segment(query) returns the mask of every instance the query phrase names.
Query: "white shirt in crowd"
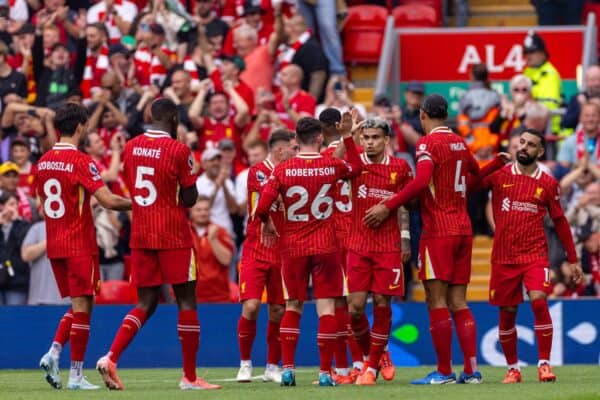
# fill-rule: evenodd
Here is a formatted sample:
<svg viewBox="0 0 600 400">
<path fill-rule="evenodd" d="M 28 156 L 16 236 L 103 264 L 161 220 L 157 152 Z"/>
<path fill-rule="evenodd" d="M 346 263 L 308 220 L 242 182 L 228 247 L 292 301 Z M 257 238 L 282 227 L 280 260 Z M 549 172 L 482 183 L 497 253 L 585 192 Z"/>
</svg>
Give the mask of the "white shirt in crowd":
<svg viewBox="0 0 600 400">
<path fill-rule="evenodd" d="M 127 22 L 132 22 L 138 13 L 138 9 L 135 3 L 125 0 L 124 0 L 119 4 L 115 3 L 113 7 L 120 17 Z M 90 24 L 98 22 L 101 22 L 101 17 L 103 17 L 106 12 L 106 6 L 105 1 L 101 1 L 90 7 L 87 13 L 87 23 Z M 110 40 L 120 39 L 122 35 L 112 15 L 109 15 L 105 21 L 105 25 L 108 31 Z"/>
<path fill-rule="evenodd" d="M 224 188 L 220 188 L 213 202 L 210 218 L 212 223 L 219 225 L 226 229 L 234 238 L 235 236 L 232 221 L 227 206 L 224 191 L 223 193 Z M 202 196 L 211 197 L 215 190 L 216 186 L 214 182 L 207 177 L 206 173 L 204 173 L 198 178 L 196 183 L 198 194 Z M 227 189 L 232 196 L 235 196 L 235 188 L 233 183 L 229 178 L 224 182 Z"/>
</svg>

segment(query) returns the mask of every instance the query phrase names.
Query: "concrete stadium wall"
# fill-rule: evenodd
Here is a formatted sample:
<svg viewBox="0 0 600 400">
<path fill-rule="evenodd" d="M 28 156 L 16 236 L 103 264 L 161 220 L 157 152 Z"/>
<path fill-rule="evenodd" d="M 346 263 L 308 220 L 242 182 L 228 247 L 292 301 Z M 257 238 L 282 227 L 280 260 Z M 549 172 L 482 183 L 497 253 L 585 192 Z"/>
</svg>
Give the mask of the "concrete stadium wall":
<svg viewBox="0 0 600 400">
<path fill-rule="evenodd" d="M 37 307 L 0 307 L 0 369 L 37 368 L 39 359 L 49 346 L 58 320 L 65 311 L 65 307 L 41 306 Z M 552 358 L 552 364 L 600 364 L 600 300 L 566 301 L 551 302 L 551 312 L 555 329 Z M 175 306 L 161 305 L 118 362 L 120 367 L 179 367 L 181 363 L 180 348 L 176 332 L 177 311 Z M 198 365 L 208 367 L 233 367 L 239 365 L 236 329 L 241 306 L 232 305 L 201 305 L 198 310 L 201 324 L 201 336 Z M 395 365 L 413 366 L 435 363 L 428 327 L 428 319 L 424 303 L 394 304 L 390 347 Z M 92 326 L 85 367 L 93 368 L 96 360 L 106 352 L 119 325 L 129 306 L 97 306 L 92 317 Z M 472 309 L 478 324 L 478 345 L 479 359 L 482 364 L 503 365 L 504 361 L 497 338 L 497 309 L 485 303 L 474 303 Z M 317 319 L 314 305 L 307 305 L 302 321 L 297 357 L 298 365 L 318 365 L 316 338 Z M 523 304 L 518 317 L 520 362 L 531 365 L 537 361 L 532 313 L 528 304 Z M 253 355 L 255 365 L 264 365 L 266 353 L 265 335 L 266 321 L 266 308 L 261 313 Z M 463 364 L 456 338 L 453 347 L 454 362 L 458 365 Z M 61 359 L 61 366 L 68 367 L 68 346 Z"/>
</svg>

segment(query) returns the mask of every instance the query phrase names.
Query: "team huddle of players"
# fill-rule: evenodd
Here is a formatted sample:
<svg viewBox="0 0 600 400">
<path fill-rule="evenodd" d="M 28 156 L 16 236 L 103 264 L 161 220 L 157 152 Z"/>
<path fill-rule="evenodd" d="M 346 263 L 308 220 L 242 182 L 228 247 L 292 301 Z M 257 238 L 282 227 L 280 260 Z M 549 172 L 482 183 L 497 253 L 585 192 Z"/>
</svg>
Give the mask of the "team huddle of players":
<svg viewBox="0 0 600 400">
<path fill-rule="evenodd" d="M 241 361 L 237 380 L 245 383 L 252 379 L 251 355 L 262 294 L 265 287 L 269 306 L 267 366 L 262 380 L 280 382 L 282 386 L 295 386 L 295 356 L 301 315 L 310 280 L 319 318 L 317 340 L 320 359 L 319 386 L 346 384 L 375 385 L 379 372 L 385 380 L 393 379 L 395 372 L 386 349 L 391 326 L 391 298 L 403 294 L 402 263 L 410 258 L 407 207 L 420 207 L 424 227 L 419 250 L 419 275 L 426 289 L 432 339 L 438 362 L 437 369 L 413 384 L 480 383 L 483 379 L 477 367 L 475 322 L 464 298 L 470 277 L 472 233 L 465 203 L 468 191 L 491 188 L 497 230 L 492 257 L 490 302 L 500 307 L 499 337 L 509 366 L 504 383 L 520 383 L 515 322 L 517 307 L 522 300 L 521 285 L 526 286 L 534 314 L 539 353 L 539 381 L 555 381 L 549 362 L 553 326 L 546 301 L 548 286 L 548 264 L 542 219 L 548 210 L 564 246 L 576 280 L 582 278 L 569 227 L 560 207 L 556 180 L 540 171 L 536 160 L 544 154 L 544 136 L 534 131 L 523 132 L 515 162 L 504 153 L 481 170 L 461 138 L 444 126 L 448 106 L 444 98 L 434 94 L 425 99 L 419 116 L 427 135 L 418 141 L 415 179 L 407 163 L 386 153 L 391 131 L 385 121 L 371 118 L 357 124 L 350 114 L 326 109 L 320 120 L 305 117 L 298 121 L 295 134 L 282 130 L 271 133 L 268 159 L 250 169 L 248 176 L 249 218 L 240 269 L 241 315 L 237 326 Z M 72 307 L 61 319 L 52 345 L 40 362 L 49 383 L 56 388 L 62 387 L 57 361 L 64 343 L 71 341 L 71 367 L 67 389 L 98 389 L 81 375 L 93 298 L 99 282 L 97 256 L 89 200 L 93 194 L 104 207 L 132 211 L 132 282 L 138 289 L 139 304 L 126 315 L 107 354 L 97 362 L 97 369 L 108 389 L 123 390 L 116 368 L 120 355 L 155 310 L 161 283 L 172 283 L 179 309 L 178 330 L 184 362 L 180 389 L 219 389 L 195 374 L 199 329 L 195 299 L 196 268 L 185 211 L 197 198 L 189 148 L 174 139 L 178 120 L 177 108 L 170 100 L 158 99 L 152 105 L 153 129 L 126 143 L 122 168 L 133 201 L 112 194 L 105 188 L 91 160 L 74 147 L 85 132 L 86 112 L 72 103 L 57 111 L 56 124 L 62 139 L 39 163 L 53 168 L 38 170 L 38 188 L 47 218 L 48 252 L 62 296 L 72 297 Z M 451 369 L 452 320 L 464 355 L 464 368 L 458 379 Z M 370 327 L 364 309 L 370 293 L 373 299 L 373 323 Z M 352 368 L 347 360 L 347 346 L 352 354 Z"/>
</svg>

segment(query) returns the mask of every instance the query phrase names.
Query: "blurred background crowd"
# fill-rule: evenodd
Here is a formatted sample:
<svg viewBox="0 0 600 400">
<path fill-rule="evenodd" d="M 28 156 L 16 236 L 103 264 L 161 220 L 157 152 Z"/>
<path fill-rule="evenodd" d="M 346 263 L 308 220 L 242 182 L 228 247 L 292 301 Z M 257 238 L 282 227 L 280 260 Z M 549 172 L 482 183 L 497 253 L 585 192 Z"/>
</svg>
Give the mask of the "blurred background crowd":
<svg viewBox="0 0 600 400">
<path fill-rule="evenodd" d="M 306 116 L 318 117 L 323 109 L 334 108 L 343 112 L 355 107 L 362 118 L 377 116 L 387 119 L 394 133 L 389 152 L 413 162 L 415 142 L 424 134 L 419 121 L 419 106 L 426 92 L 423 82 L 408 82 L 400 100 L 378 95 L 368 103 L 354 102 L 352 77 L 348 71 L 340 35 L 350 6 L 359 2 L 336 0 L 135 0 L 0 0 L 0 238 L 0 304 L 61 304 L 69 301 L 60 300 L 45 252 L 44 216 L 35 199 L 33 167 L 42 154 L 52 148 L 58 137 L 53 125 L 54 110 L 67 100 L 85 104 L 90 114 L 88 133 L 80 148 L 94 159 L 105 183 L 116 193 L 128 195 L 120 175 L 121 155 L 125 142 L 148 129 L 150 102 L 160 95 L 172 99 L 180 109 L 178 136 L 193 152 L 200 198 L 189 214 L 199 259 L 198 301 L 205 302 L 237 302 L 237 264 L 243 243 L 247 204 L 246 183 L 248 168 L 266 158 L 269 133 L 281 127 L 293 131 L 297 120 Z M 560 181 L 564 208 L 572 225 L 586 276 L 585 282 L 575 287 L 569 284 L 568 269 L 563 269 L 564 255 L 548 218 L 548 231 L 555 296 L 594 296 L 600 294 L 600 181 L 600 66 L 589 67 L 584 73 L 584 90 L 571 98 L 563 98 L 560 79 L 541 37 L 533 32 L 522 40 L 527 67 L 511 79 L 507 95 L 495 92 L 485 64 L 474 65 L 470 73 L 472 83 L 460 101 L 458 118 L 451 125 L 463 136 L 477 160 L 484 164 L 500 151 L 516 152 L 518 133 L 527 127 L 545 131 L 550 142 L 542 168 Z M 122 291 L 127 289 L 130 215 L 107 210 L 93 204 L 100 254 L 102 279 Z M 493 235 L 494 225 L 487 192 L 470 195 L 469 204 L 475 235 Z M 583 1 L 535 1 L 542 23 L 547 5 L 565 3 L 579 10 L 574 22 L 564 19 L 548 23 L 580 23 Z M 453 1 L 456 26 L 468 15 L 468 1 Z M 415 212 L 410 221 L 415 250 L 418 242 L 419 216 Z M 172 301 L 171 293 L 164 289 L 164 302 Z M 414 257 L 407 271 L 417 265 Z"/>
</svg>

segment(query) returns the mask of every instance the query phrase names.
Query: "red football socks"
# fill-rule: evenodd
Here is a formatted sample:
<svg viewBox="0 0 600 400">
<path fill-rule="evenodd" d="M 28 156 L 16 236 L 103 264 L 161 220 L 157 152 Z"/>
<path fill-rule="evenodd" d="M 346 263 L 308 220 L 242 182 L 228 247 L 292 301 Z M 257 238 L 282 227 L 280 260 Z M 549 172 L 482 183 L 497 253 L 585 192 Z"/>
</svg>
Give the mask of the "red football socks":
<svg viewBox="0 0 600 400">
<path fill-rule="evenodd" d="M 298 341 L 299 333 L 299 325 L 301 314 L 287 309 L 282 319 L 280 327 L 280 335 L 282 355 L 282 365 L 284 369 L 289 368 L 293 369 L 295 366 L 295 353 Z"/>
<path fill-rule="evenodd" d="M 538 299 L 531 302 L 531 306 L 534 314 L 534 329 L 537 339 L 539 358 L 541 360 L 549 361 L 551 352 L 553 333 L 553 326 L 546 299 Z"/>
<path fill-rule="evenodd" d="M 452 373 L 451 359 L 452 325 L 449 310 L 446 308 L 429 309 L 430 325 L 430 330 L 438 362 L 438 372 L 444 375 L 448 375 Z"/>
<path fill-rule="evenodd" d="M 249 320 L 242 316 L 240 316 L 238 323 L 238 339 L 240 354 L 240 359 L 244 361 L 251 360 L 251 353 L 253 344 L 256 334 L 256 320 Z"/>
<path fill-rule="evenodd" d="M 71 307 L 63 316 L 59 322 L 53 341 L 63 346 L 68 341 L 70 334 L 71 327 L 73 320 L 73 311 Z"/>
<path fill-rule="evenodd" d="M 453 313 L 453 317 L 456 331 L 460 346 L 463 353 L 464 361 L 464 372 L 469 375 L 473 374 L 473 372 L 477 371 L 477 345 L 476 324 L 472 314 L 469 308 L 464 308 Z"/>
<path fill-rule="evenodd" d="M 337 338 L 337 323 L 334 315 L 324 315 L 319 318 L 319 322 L 317 339 L 317 343 L 319 348 L 320 362 L 320 373 L 330 373 L 332 364 L 333 355 Z"/>
<path fill-rule="evenodd" d="M 183 361 L 183 369 L 185 378 L 192 382 L 196 381 L 196 362 L 199 343 L 200 327 L 196 310 L 179 310 L 177 330 L 179 338 L 181 342 Z"/>
<path fill-rule="evenodd" d="M 378 367 L 380 359 L 384 349 L 388 342 L 390 330 L 392 313 L 390 307 L 384 306 L 376 306 L 373 311 L 374 315 L 374 320 L 370 335 L 371 339 L 370 342 L 369 365 L 370 366 L 376 369 Z"/>
<path fill-rule="evenodd" d="M 281 352 L 280 329 L 280 324 L 269 320 L 267 326 L 267 364 L 278 365 L 281 358 Z"/>
<path fill-rule="evenodd" d="M 370 331 L 369 322 L 364 312 L 359 319 L 352 318 L 351 321 L 352 332 L 356 342 L 360 348 L 363 356 L 368 356 L 370 351 Z"/>
<path fill-rule="evenodd" d="M 125 316 L 121 325 L 112 343 L 108 356 L 112 362 L 117 363 L 121 354 L 144 324 L 147 318 L 146 312 L 140 308 L 134 308 Z"/>
<path fill-rule="evenodd" d="M 335 362 L 336 368 L 342 369 L 344 368 L 348 368 L 347 345 L 347 322 L 348 314 L 347 310 L 343 307 L 339 307 L 335 309 L 335 316 L 337 327 L 335 350 Z"/>
<path fill-rule="evenodd" d="M 503 310 L 500 310 L 499 315 L 499 341 L 509 367 L 518 364 L 517 347 L 516 312 L 512 312 Z"/>
<path fill-rule="evenodd" d="M 83 362 L 89 337 L 90 329 L 90 314 L 82 312 L 73 312 L 73 319 L 70 331 L 71 353 L 71 362 Z"/>
</svg>

